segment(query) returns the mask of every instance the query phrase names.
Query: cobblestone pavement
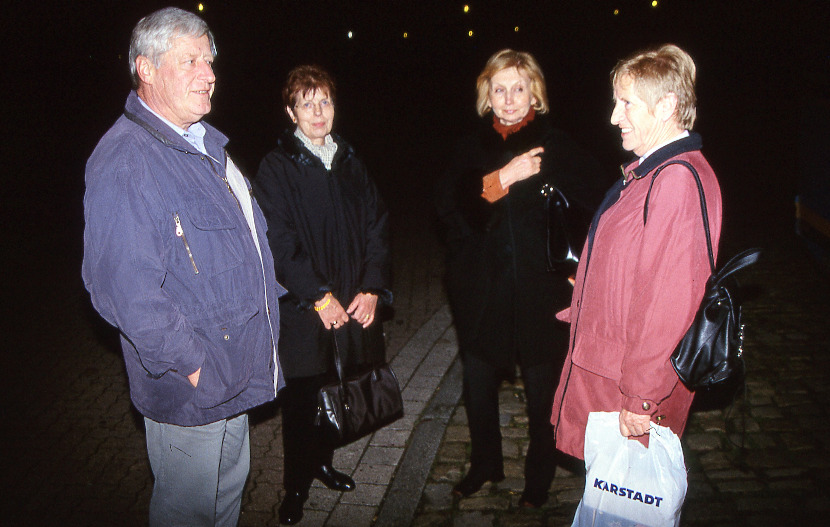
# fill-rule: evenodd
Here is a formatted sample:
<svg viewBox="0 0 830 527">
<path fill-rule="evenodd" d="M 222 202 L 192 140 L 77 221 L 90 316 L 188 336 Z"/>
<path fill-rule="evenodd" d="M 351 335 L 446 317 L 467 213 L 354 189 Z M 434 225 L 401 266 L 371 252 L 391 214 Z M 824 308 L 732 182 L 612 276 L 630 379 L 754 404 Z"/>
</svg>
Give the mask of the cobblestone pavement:
<svg viewBox="0 0 830 527">
<path fill-rule="evenodd" d="M 428 222 L 416 209 L 400 211 L 393 221 L 396 311 L 386 326 L 390 358 L 404 388 L 407 416 L 391 427 L 337 452 L 335 466 L 352 474 L 359 486 L 353 493 L 338 493 L 314 486 L 302 525 L 384 525 L 447 526 L 568 525 L 580 498 L 584 479 L 578 464 L 558 471 L 547 506 L 535 511 L 518 510 L 517 503 L 522 487 L 522 457 L 527 444 L 522 385 L 505 384 L 500 392 L 507 479 L 463 500 L 451 498 L 450 489 L 466 471 L 468 438 L 464 410 L 459 406 L 460 380 L 453 332 L 441 284 L 442 255 Z M 743 275 L 755 296 L 746 304 L 748 381 L 746 396 L 740 399 L 731 417 L 715 400 L 702 401 L 692 417 L 683 443 L 689 472 L 689 492 L 683 514 L 682 525 L 811 525 L 830 512 L 828 439 L 828 284 L 826 272 L 815 267 L 786 224 L 759 232 L 752 241 L 767 248 L 763 262 Z M 143 439 L 143 423 L 131 406 L 115 332 L 94 315 L 79 280 L 77 241 L 54 240 L 53 248 L 67 269 L 48 284 L 48 297 L 35 294 L 7 319 L 14 325 L 33 326 L 30 320 L 49 320 L 40 332 L 28 332 L 6 357 L 6 396 L 14 402 L 3 411 L 9 422 L 3 466 L 3 501 L 10 525 L 145 525 L 152 482 Z M 272 403 L 252 412 L 252 467 L 240 523 L 244 526 L 277 525 L 276 511 L 282 494 L 282 455 L 279 411 Z M 29 263 L 32 273 L 46 275 L 51 261 L 36 259 Z M 723 254 L 733 254 L 738 248 L 731 247 L 728 240 Z M 743 421 L 734 412 L 745 409 Z"/>
</svg>

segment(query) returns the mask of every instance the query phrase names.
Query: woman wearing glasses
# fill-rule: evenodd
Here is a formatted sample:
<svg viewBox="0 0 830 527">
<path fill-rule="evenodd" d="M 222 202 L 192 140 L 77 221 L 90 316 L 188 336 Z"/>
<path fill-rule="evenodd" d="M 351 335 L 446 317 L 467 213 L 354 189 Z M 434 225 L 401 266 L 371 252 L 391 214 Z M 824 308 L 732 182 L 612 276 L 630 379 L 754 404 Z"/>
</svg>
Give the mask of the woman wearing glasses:
<svg viewBox="0 0 830 527">
<path fill-rule="evenodd" d="M 289 73 L 282 95 L 287 115 L 296 126 L 288 129 L 278 140 L 277 147 L 264 158 L 253 184 L 255 194 L 268 222 L 268 238 L 274 257 L 278 280 L 290 291 L 280 301 L 280 331 L 279 354 L 286 385 L 279 395 L 283 414 L 284 474 L 285 495 L 278 512 L 281 524 L 294 524 L 301 519 L 311 483 L 316 478 L 330 489 L 349 492 L 356 487 L 351 477 L 332 468 L 333 446 L 326 444 L 314 426 L 319 388 L 330 381 L 334 372 L 332 350 L 334 337 L 347 366 L 384 357 L 384 343 L 381 323 L 375 319 L 379 306 L 391 303 L 390 268 L 387 211 L 365 167 L 349 144 L 331 131 L 335 113 L 335 85 L 329 74 L 318 66 L 299 66 Z"/>
</svg>

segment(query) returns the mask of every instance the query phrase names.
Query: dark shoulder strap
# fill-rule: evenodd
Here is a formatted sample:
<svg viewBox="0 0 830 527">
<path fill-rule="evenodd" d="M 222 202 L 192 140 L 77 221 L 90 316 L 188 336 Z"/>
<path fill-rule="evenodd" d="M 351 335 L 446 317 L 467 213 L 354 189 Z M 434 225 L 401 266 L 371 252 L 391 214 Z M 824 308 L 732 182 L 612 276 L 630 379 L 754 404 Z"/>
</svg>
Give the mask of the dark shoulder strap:
<svg viewBox="0 0 830 527">
<path fill-rule="evenodd" d="M 644 226 L 647 221 L 649 199 L 652 188 L 657 177 L 667 166 L 675 164 L 684 166 L 691 172 L 695 179 L 699 194 L 703 223 L 707 245 L 711 273 L 715 275 L 715 264 L 710 232 L 708 215 L 703 187 L 698 173 L 694 167 L 688 162 L 681 160 L 674 160 L 664 164 L 657 169 L 652 177 L 648 193 L 645 201 L 643 214 Z"/>
</svg>

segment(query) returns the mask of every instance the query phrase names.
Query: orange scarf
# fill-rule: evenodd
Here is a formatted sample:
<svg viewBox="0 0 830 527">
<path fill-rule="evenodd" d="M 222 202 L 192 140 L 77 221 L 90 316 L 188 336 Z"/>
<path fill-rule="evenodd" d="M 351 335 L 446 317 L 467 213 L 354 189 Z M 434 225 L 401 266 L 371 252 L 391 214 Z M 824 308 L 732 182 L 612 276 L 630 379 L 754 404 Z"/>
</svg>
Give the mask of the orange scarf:
<svg viewBox="0 0 830 527">
<path fill-rule="evenodd" d="M 506 126 L 502 124 L 494 113 L 493 116 L 493 127 L 497 133 L 499 133 L 505 140 L 510 135 L 518 131 L 534 120 L 535 116 L 535 110 L 532 106 L 522 121 L 510 126 Z"/>
</svg>

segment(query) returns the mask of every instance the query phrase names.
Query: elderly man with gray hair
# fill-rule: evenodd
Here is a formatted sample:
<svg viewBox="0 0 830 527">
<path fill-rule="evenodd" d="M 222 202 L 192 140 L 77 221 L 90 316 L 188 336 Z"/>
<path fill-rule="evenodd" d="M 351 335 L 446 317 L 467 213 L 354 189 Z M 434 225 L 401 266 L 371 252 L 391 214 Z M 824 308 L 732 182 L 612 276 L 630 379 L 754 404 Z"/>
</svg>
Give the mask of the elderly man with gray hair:
<svg viewBox="0 0 830 527">
<path fill-rule="evenodd" d="M 133 30 L 129 58 L 135 90 L 128 95 L 123 114 L 101 140 L 87 163 L 86 176 L 83 278 L 97 312 L 119 330 L 133 405 L 144 415 L 149 459 L 155 480 L 150 506 L 150 525 L 236 525 L 250 462 L 247 410 L 274 399 L 283 382 L 276 353 L 279 325 L 278 297 L 286 292 L 277 282 L 262 212 L 251 196 L 249 184 L 225 153 L 226 137 L 201 119 L 211 110 L 211 97 L 216 79 L 212 68 L 217 49 L 206 22 L 190 12 L 168 7 L 143 18 Z"/>
</svg>

